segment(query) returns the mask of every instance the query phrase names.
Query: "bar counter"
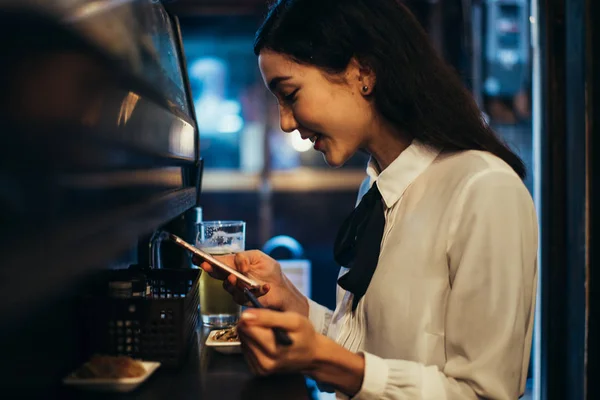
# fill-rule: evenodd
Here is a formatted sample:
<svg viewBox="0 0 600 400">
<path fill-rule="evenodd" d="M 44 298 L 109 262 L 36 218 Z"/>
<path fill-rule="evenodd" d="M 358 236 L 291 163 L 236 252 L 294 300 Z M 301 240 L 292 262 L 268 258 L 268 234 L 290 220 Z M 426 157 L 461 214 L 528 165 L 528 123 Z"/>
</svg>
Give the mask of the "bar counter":
<svg viewBox="0 0 600 400">
<path fill-rule="evenodd" d="M 265 399 L 275 399 L 298 400 L 316 399 L 310 386 L 303 375 L 282 375 L 267 377 L 256 377 L 250 372 L 242 354 L 222 354 L 217 352 L 212 348 L 204 346 L 204 341 L 209 332 L 207 328 L 199 328 L 196 333 L 196 340 L 184 365 L 178 369 L 170 369 L 161 367 L 135 390 L 129 393 L 101 393 L 65 387 L 60 395 L 60 399 L 72 399 L 93 400 L 97 399 L 186 400 L 192 400 Z"/>
</svg>

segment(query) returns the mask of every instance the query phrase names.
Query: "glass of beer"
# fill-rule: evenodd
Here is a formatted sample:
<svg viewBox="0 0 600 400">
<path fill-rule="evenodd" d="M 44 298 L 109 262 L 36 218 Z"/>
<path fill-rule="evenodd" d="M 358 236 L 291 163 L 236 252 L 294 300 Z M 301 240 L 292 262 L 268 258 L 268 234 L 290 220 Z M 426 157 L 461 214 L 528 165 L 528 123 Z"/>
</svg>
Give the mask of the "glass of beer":
<svg viewBox="0 0 600 400">
<path fill-rule="evenodd" d="M 213 278 L 208 273 L 202 273 L 200 279 L 200 304 L 201 318 L 204 325 L 216 328 L 224 328 L 233 326 L 238 322 L 241 311 L 241 306 L 234 302 L 233 298 L 223 287 L 223 282 Z M 205 221 L 198 224 L 198 234 L 195 246 L 212 255 L 217 256 L 237 253 L 245 250 L 245 221 Z"/>
</svg>

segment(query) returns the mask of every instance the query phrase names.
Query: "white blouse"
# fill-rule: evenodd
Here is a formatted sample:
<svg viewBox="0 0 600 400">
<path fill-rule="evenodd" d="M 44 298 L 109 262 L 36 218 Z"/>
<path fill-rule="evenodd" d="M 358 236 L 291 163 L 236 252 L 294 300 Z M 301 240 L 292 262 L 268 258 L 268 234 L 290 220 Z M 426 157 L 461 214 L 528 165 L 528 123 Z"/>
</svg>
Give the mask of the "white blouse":
<svg viewBox="0 0 600 400">
<path fill-rule="evenodd" d="M 361 389 L 354 399 L 516 399 L 524 393 L 531 348 L 537 275 L 538 230 L 535 209 L 530 195 L 519 177 L 504 161 L 489 153 L 480 151 L 443 152 L 415 141 L 380 174 L 371 161 L 368 168 L 369 182 L 361 187 L 360 198 L 376 180 L 384 202 L 386 221 L 378 265 L 366 294 L 359 303 L 354 315 L 351 310 L 352 294 L 337 286 L 337 304 L 334 312 L 310 300 L 309 317 L 317 331 L 328 336 L 349 350 L 365 354 L 365 373 Z M 340 276 L 348 270 L 341 267 Z M 346 398 L 338 392 L 337 398 Z"/>
</svg>

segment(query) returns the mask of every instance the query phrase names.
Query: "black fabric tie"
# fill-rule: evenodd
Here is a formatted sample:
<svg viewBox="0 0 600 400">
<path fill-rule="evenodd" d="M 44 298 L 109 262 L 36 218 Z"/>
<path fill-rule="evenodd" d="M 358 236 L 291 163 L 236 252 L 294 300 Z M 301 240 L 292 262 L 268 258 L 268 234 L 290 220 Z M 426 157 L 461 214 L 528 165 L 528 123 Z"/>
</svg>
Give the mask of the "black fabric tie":
<svg viewBox="0 0 600 400">
<path fill-rule="evenodd" d="M 375 182 L 369 191 L 364 195 L 359 204 L 341 226 L 334 245 L 334 257 L 337 263 L 350 269 L 347 273 L 338 279 L 338 284 L 344 289 L 354 294 L 352 308 L 354 312 L 358 303 L 367 290 L 377 265 L 385 223 L 384 209 L 380 192 Z"/>
</svg>

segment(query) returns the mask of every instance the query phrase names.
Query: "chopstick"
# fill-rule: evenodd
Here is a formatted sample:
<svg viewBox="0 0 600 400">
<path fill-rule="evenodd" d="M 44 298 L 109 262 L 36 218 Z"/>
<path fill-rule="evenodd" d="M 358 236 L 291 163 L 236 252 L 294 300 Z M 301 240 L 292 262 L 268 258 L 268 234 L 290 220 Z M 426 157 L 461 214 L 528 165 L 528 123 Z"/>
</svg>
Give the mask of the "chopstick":
<svg viewBox="0 0 600 400">
<path fill-rule="evenodd" d="M 285 346 L 289 346 L 293 344 L 293 343 L 287 332 L 279 328 L 273 328 L 274 333 L 276 341 L 280 344 Z M 253 293 L 245 286 L 244 291 L 245 295 L 254 306 L 254 307 L 259 308 L 265 309 L 266 307 L 261 304 Z"/>
</svg>

